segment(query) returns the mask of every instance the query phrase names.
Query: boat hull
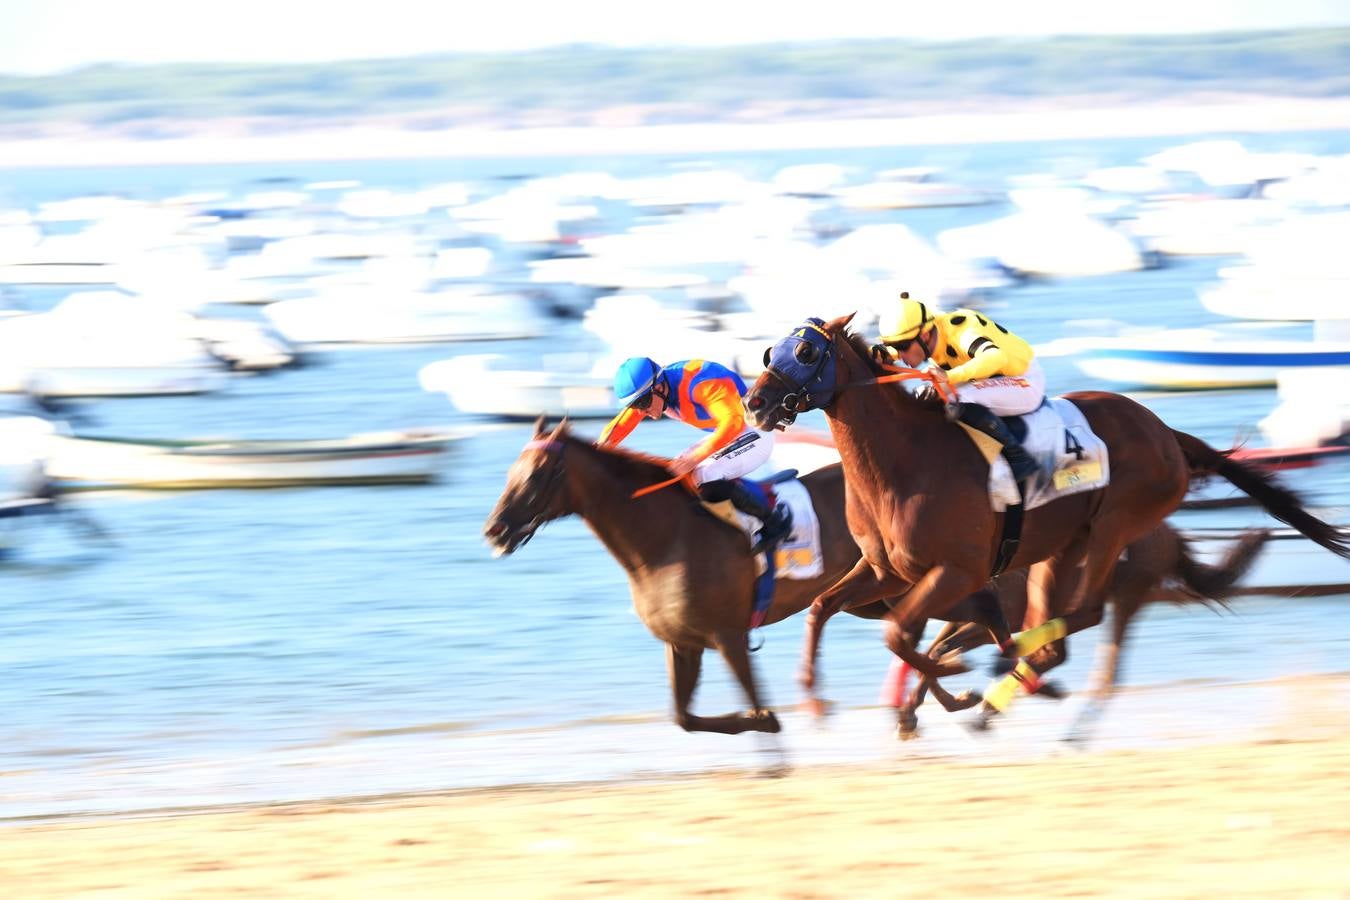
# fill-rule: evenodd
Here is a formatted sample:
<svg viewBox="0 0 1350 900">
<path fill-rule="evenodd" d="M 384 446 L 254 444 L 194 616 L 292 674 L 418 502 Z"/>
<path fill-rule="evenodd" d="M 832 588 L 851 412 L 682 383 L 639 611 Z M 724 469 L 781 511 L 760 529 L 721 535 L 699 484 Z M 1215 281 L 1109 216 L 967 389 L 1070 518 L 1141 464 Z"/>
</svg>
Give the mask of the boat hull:
<svg viewBox="0 0 1350 900">
<path fill-rule="evenodd" d="M 65 437 L 55 438 L 48 465 L 48 474 L 65 489 L 135 488 L 159 489 L 258 488 L 310 485 L 349 485 L 429 482 L 435 480 L 441 459 L 453 437 L 443 434 L 424 436 L 354 436 L 348 439 L 313 441 L 161 442 Z"/>
</svg>

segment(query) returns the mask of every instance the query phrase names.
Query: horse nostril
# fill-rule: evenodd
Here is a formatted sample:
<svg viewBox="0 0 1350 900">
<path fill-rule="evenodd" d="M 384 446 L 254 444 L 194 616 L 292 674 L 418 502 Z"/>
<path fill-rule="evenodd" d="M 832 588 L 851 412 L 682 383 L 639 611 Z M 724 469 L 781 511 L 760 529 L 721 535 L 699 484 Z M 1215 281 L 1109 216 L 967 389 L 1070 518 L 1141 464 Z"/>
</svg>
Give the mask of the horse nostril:
<svg viewBox="0 0 1350 900">
<path fill-rule="evenodd" d="M 764 405 L 764 401 L 762 397 L 758 395 L 753 395 L 747 400 L 747 405 L 750 410 L 756 411 Z"/>
<path fill-rule="evenodd" d="M 490 538 L 498 538 L 507 530 L 504 524 L 498 521 L 490 524 L 485 530 L 486 536 Z"/>
</svg>

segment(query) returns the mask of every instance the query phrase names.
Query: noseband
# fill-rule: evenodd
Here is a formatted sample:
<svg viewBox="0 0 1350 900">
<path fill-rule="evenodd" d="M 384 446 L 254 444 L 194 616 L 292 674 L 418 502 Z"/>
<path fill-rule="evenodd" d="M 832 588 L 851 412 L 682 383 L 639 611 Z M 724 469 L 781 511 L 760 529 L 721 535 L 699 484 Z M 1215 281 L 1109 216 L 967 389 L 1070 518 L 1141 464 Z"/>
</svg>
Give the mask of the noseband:
<svg viewBox="0 0 1350 900">
<path fill-rule="evenodd" d="M 526 509 L 538 511 L 522 526 L 525 535 L 517 547 L 524 546 L 533 536 L 539 527 L 547 521 L 546 512 L 563 481 L 564 467 L 563 453 L 566 445 L 561 441 L 553 439 L 534 439 L 525 445 L 524 450 L 539 450 L 555 454 L 555 462 L 550 470 L 543 486 L 526 498 Z"/>
</svg>

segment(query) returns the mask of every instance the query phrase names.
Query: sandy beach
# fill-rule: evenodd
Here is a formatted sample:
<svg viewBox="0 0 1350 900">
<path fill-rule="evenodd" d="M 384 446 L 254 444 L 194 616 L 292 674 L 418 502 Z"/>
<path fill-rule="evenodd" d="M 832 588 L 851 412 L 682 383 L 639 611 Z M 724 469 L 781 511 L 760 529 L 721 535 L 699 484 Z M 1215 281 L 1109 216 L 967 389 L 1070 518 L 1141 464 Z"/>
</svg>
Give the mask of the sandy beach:
<svg viewBox="0 0 1350 900">
<path fill-rule="evenodd" d="M 0 847 L 0 868 L 8 897 L 76 897 L 664 897 L 715 894 L 801 897 L 989 896 L 1350 897 L 1350 791 L 1345 780 L 1350 758 L 1345 707 L 1330 706 L 1250 742 L 1169 750 L 1074 753 L 1026 763 L 998 764 L 915 759 L 875 766 L 817 767 L 772 780 L 743 771 L 669 781 L 526 787 L 189 812 L 163 816 L 58 820 L 6 827 Z"/>
<path fill-rule="evenodd" d="M 881 147 L 1174 135 L 1181 139 L 1201 135 L 1350 129 L 1350 98 L 1199 97 L 1129 101 L 1120 99 L 1055 103 L 1031 102 L 980 109 L 940 110 L 921 106 L 905 117 L 642 125 L 617 124 L 501 129 L 480 126 L 438 130 L 399 127 L 399 123 L 374 118 L 342 126 L 308 127 L 224 121 L 182 123 L 158 138 L 135 138 L 110 130 L 75 123 L 47 127 L 43 133 L 7 136 L 0 144 L 0 168 L 377 159 L 568 156 Z"/>
</svg>

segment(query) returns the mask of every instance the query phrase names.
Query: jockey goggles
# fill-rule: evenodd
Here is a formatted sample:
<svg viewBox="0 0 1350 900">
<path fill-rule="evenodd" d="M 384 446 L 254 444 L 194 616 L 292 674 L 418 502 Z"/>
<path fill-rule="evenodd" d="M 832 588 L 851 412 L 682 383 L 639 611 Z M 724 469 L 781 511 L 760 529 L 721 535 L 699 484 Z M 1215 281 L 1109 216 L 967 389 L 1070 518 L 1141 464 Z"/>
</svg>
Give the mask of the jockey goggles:
<svg viewBox="0 0 1350 900">
<path fill-rule="evenodd" d="M 650 408 L 657 387 L 654 383 L 652 388 L 633 400 L 628 405 L 629 407 L 640 411 L 644 411 Z M 667 399 L 667 395 L 663 393 L 662 396 L 663 401 Z"/>
</svg>

